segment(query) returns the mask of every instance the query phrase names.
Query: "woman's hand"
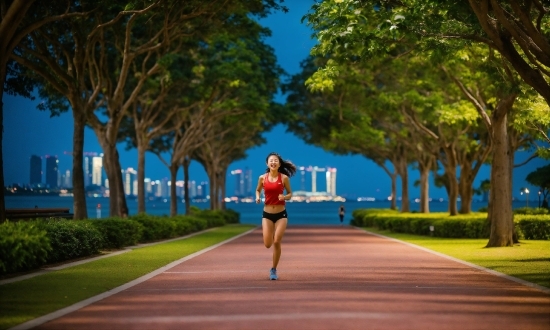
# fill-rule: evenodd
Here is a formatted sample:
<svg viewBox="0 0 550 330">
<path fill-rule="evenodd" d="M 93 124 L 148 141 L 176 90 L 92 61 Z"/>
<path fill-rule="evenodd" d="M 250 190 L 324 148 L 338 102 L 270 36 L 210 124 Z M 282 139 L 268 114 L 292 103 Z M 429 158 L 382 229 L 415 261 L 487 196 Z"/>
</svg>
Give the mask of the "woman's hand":
<svg viewBox="0 0 550 330">
<path fill-rule="evenodd" d="M 281 201 L 285 200 L 285 196 L 283 194 L 279 194 L 278 197 L 279 200 Z"/>
<path fill-rule="evenodd" d="M 260 198 L 256 198 L 256 204 L 258 204 L 262 201 L 261 200 Z"/>
</svg>

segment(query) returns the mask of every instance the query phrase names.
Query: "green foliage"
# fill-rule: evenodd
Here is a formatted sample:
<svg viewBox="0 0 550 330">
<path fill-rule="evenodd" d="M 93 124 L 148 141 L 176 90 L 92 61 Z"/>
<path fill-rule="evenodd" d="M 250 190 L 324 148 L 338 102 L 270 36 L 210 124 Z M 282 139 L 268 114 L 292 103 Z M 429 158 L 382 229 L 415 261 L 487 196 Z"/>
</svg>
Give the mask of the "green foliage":
<svg viewBox="0 0 550 330">
<path fill-rule="evenodd" d="M 140 237 L 140 242 L 148 242 L 175 237 L 176 235 L 176 226 L 174 222 L 169 219 L 171 218 L 164 216 L 154 216 L 146 214 L 139 214 L 134 216 L 128 217 L 129 220 L 135 221 L 141 224 L 143 229 L 141 239 Z"/>
<path fill-rule="evenodd" d="M 128 219 L 116 218 L 110 218 L 94 220 L 92 222 L 93 226 L 102 234 L 103 242 L 103 248 L 121 248 L 125 246 L 134 245 L 138 243 L 142 236 L 143 229 L 143 225 L 139 222 Z"/>
<path fill-rule="evenodd" d="M 48 254 L 52 249 L 45 230 L 38 228 L 34 222 L 5 222 L 0 225 L 0 274 L 8 273 L 32 269 L 38 267 L 46 262 Z"/>
<path fill-rule="evenodd" d="M 548 214 L 550 213 L 548 209 L 542 208 L 522 207 L 521 208 L 517 208 L 513 210 L 514 215 L 543 215 Z"/>
<path fill-rule="evenodd" d="M 432 235 L 436 237 L 455 238 L 488 238 L 490 233 L 490 224 L 488 221 L 486 213 L 475 213 L 467 215 L 450 216 L 446 213 L 432 213 L 428 214 L 414 213 L 399 213 L 395 211 L 387 209 L 356 209 L 352 214 L 353 218 L 351 221 L 351 225 L 362 227 L 373 227 L 382 230 L 388 230 L 398 233 L 407 233 L 419 235 Z M 514 220 L 516 232 L 520 238 L 531 239 L 550 239 L 550 216 L 539 209 L 522 208 L 515 210 Z M 434 228 L 433 232 L 430 231 L 430 225 Z"/>
<path fill-rule="evenodd" d="M 550 215 L 515 215 L 514 220 L 516 225 L 516 229 L 520 238 L 531 240 L 550 240 Z"/>
<path fill-rule="evenodd" d="M 61 219 L 51 219 L 46 221 L 40 221 L 34 222 L 38 227 L 46 231 L 52 248 L 51 252 L 48 254 L 47 261 L 53 263 L 81 257 L 89 256 L 98 253 L 103 244 L 102 234 L 92 225 L 91 221 L 80 221 Z"/>
</svg>

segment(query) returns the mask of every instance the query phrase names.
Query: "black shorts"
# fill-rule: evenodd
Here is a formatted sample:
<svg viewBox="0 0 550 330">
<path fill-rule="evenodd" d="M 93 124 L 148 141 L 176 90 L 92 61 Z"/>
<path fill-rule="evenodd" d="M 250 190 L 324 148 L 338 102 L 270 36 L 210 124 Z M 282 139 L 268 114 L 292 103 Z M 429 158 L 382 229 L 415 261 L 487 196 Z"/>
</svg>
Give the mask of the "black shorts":
<svg viewBox="0 0 550 330">
<path fill-rule="evenodd" d="M 265 218 L 275 223 L 280 219 L 285 218 L 287 218 L 287 215 L 286 210 L 284 210 L 278 213 L 268 213 L 264 211 L 263 214 L 263 218 Z"/>
</svg>

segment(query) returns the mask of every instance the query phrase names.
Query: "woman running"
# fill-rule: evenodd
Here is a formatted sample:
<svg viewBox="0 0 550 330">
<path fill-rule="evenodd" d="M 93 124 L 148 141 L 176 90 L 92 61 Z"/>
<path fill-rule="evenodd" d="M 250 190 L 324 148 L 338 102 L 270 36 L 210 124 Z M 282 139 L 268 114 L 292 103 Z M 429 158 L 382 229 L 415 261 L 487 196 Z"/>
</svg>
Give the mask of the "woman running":
<svg viewBox="0 0 550 330">
<path fill-rule="evenodd" d="M 256 191 L 256 203 L 261 203 L 260 195 L 263 187 L 265 198 L 265 204 L 263 209 L 262 224 L 264 245 L 269 249 L 273 244 L 273 263 L 270 272 L 270 280 L 277 280 L 277 267 L 281 253 L 281 241 L 287 226 L 288 218 L 285 206 L 285 201 L 292 199 L 292 192 L 289 179 L 296 171 L 296 166 L 289 161 L 284 161 L 279 154 L 272 152 L 267 156 L 266 161 L 267 166 L 266 173 L 259 177 L 258 185 Z M 286 195 L 283 193 L 286 188 Z"/>
</svg>

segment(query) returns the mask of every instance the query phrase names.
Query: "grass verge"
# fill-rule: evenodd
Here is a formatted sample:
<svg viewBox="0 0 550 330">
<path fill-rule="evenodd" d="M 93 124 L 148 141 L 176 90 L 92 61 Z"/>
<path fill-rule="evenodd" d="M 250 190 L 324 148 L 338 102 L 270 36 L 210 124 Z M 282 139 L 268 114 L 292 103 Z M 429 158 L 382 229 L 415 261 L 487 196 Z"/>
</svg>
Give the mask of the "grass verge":
<svg viewBox="0 0 550 330">
<path fill-rule="evenodd" d="M 117 287 L 151 272 L 174 261 L 240 234 L 254 227 L 249 225 L 228 225 L 189 238 L 136 249 L 129 252 L 42 275 L 18 282 L 0 285 L 0 329 L 5 329 L 71 305 L 78 302 Z"/>
<path fill-rule="evenodd" d="M 550 241 L 546 240 L 523 240 L 512 247 L 486 248 L 485 247 L 489 239 L 460 239 L 442 238 L 416 235 L 390 232 L 386 230 L 381 230 L 374 228 L 364 228 L 365 230 L 424 247 L 444 254 L 465 261 L 543 286 L 550 288 Z"/>
</svg>

